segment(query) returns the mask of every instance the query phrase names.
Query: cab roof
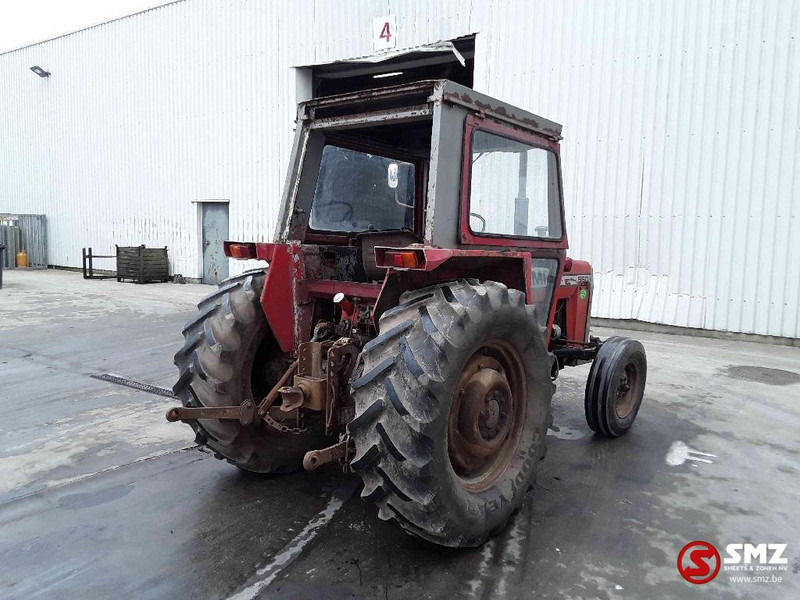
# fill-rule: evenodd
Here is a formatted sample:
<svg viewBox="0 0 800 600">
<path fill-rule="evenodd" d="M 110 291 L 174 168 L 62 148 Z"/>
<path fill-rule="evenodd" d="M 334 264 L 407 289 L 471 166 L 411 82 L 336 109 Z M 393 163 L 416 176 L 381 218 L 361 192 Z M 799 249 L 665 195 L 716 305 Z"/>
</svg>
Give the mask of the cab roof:
<svg viewBox="0 0 800 600">
<path fill-rule="evenodd" d="M 480 114 L 550 138 L 557 141 L 561 139 L 562 126 L 528 111 L 501 101 L 449 80 L 438 79 L 370 89 L 318 98 L 301 103 L 298 109 L 298 119 L 333 122 L 340 118 L 351 120 L 356 115 L 363 115 L 371 121 L 392 120 L 398 111 L 416 110 L 421 114 L 432 110 L 434 105 L 442 103 L 459 106 L 473 113 Z"/>
</svg>

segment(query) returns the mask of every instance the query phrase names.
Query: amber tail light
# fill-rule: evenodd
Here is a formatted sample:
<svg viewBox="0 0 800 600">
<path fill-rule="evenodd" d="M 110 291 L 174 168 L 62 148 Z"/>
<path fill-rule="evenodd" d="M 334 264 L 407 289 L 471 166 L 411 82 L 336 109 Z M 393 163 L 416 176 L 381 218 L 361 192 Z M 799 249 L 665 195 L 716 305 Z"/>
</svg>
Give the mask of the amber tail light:
<svg viewBox="0 0 800 600">
<path fill-rule="evenodd" d="M 256 248 L 255 244 L 251 243 L 224 242 L 224 252 L 227 257 L 238 259 L 256 259 Z"/>
<path fill-rule="evenodd" d="M 376 266 L 383 268 L 402 269 L 413 269 L 424 270 L 426 267 L 426 257 L 424 251 L 420 248 L 390 248 L 377 246 L 375 249 L 375 260 Z"/>
<path fill-rule="evenodd" d="M 420 263 L 419 258 L 414 251 L 388 251 L 385 256 L 385 261 L 387 265 L 397 268 L 408 268 L 413 269 L 418 268 Z"/>
</svg>

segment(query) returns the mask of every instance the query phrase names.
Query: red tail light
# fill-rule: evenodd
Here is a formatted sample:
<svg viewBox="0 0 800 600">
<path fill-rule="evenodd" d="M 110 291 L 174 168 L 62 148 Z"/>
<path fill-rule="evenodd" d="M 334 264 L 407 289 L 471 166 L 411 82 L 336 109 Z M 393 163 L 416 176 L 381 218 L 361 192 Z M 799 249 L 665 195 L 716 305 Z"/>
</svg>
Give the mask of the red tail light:
<svg viewBox="0 0 800 600">
<path fill-rule="evenodd" d="M 256 259 L 256 248 L 254 243 L 244 243 L 224 242 L 224 252 L 227 257 L 238 259 Z"/>
<path fill-rule="evenodd" d="M 415 269 L 420 266 L 420 262 L 418 254 L 414 251 L 387 251 L 385 257 L 385 261 L 387 265 L 397 268 Z"/>
</svg>

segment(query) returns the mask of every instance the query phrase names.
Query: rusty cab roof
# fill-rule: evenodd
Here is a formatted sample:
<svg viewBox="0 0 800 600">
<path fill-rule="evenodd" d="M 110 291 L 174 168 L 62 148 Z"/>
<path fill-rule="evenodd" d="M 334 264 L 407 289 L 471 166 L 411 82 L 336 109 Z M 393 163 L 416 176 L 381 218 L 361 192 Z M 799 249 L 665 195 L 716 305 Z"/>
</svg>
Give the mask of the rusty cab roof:
<svg viewBox="0 0 800 600">
<path fill-rule="evenodd" d="M 311 121 L 311 129 L 334 129 L 390 122 L 396 123 L 424 118 L 433 114 L 435 104 L 444 103 L 459 106 L 470 112 L 483 115 L 547 137 L 556 141 L 561 139 L 561 125 L 520 108 L 501 101 L 449 80 L 439 79 L 421 81 L 393 86 L 382 87 L 318 98 L 300 103 L 298 110 L 298 122 Z"/>
</svg>

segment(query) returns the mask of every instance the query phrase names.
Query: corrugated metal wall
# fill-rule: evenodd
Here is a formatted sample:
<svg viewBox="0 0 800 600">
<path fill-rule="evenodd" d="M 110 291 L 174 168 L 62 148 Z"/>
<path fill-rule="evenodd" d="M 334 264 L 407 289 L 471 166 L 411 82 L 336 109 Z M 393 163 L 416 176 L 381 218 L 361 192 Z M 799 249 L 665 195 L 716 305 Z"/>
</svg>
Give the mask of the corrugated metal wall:
<svg viewBox="0 0 800 600">
<path fill-rule="evenodd" d="M 0 243 L 6 247 L 0 263 L 4 263 L 6 268 L 15 268 L 16 262 L 15 254 L 23 250 L 27 254 L 28 268 L 47 268 L 47 234 L 46 217 L 42 215 L 26 215 L 22 214 L 12 215 L 0 213 Z"/>
<path fill-rule="evenodd" d="M 572 256 L 591 260 L 597 280 L 594 315 L 713 329 L 800 337 L 800 254 L 792 242 L 800 236 L 800 4 L 791 0 L 707 2 L 552 1 L 299 1 L 288 3 L 235 0 L 188 0 L 0 56 L 0 211 L 48 214 L 51 263 L 78 266 L 82 245 L 111 249 L 114 243 L 170 246 L 173 272 L 200 276 L 199 199 L 230 199 L 232 238 L 271 239 L 291 138 L 297 80 L 291 67 L 371 54 L 371 18 L 396 14 L 400 46 L 410 46 L 477 33 L 475 87 L 564 124 L 563 166 Z M 27 69 L 36 63 L 53 73 L 42 80 Z"/>
</svg>

